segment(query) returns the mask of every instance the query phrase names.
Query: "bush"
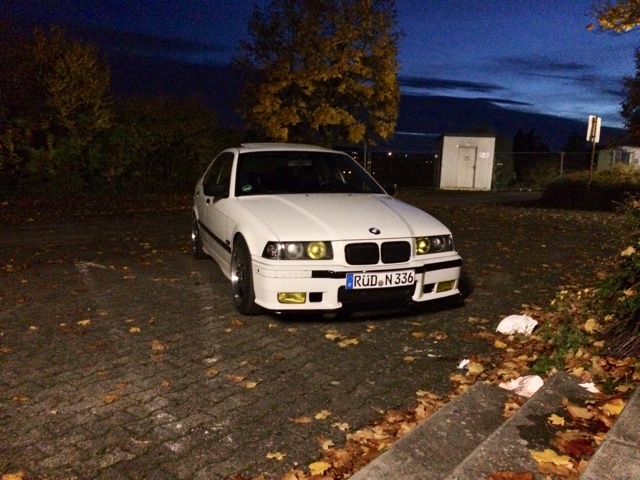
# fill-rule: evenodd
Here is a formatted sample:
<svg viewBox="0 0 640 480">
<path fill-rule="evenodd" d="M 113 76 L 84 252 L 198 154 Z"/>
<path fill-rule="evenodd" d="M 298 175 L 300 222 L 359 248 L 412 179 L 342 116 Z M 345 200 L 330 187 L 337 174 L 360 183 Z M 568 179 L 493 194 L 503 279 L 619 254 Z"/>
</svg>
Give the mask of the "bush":
<svg viewBox="0 0 640 480">
<path fill-rule="evenodd" d="M 616 210 L 630 198 L 640 197 L 640 169 L 624 165 L 616 165 L 611 169 L 594 172 L 589 184 L 589 172 L 579 172 L 561 176 L 547 186 L 543 192 L 542 199 L 543 204 L 550 207 L 610 211 Z"/>
<path fill-rule="evenodd" d="M 634 356 L 640 353 L 640 199 L 628 200 L 626 206 L 629 228 L 625 230 L 630 233 L 623 244 L 628 246 L 621 252 L 615 264 L 613 273 L 597 290 L 596 307 L 609 322 L 610 326 L 606 334 L 608 351 L 612 355 L 618 357 Z"/>
</svg>

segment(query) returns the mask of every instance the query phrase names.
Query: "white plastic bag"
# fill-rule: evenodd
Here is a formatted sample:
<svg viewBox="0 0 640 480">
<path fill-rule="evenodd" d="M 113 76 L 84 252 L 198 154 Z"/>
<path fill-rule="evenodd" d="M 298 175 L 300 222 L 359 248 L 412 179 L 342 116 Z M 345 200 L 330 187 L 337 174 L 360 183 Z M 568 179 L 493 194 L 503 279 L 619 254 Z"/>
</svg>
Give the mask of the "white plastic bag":
<svg viewBox="0 0 640 480">
<path fill-rule="evenodd" d="M 538 322 L 530 317 L 525 315 L 510 315 L 501 321 L 497 328 L 497 332 L 507 334 L 522 333 L 528 335 L 530 335 Z"/>
<path fill-rule="evenodd" d="M 531 375 L 517 378 L 508 382 L 501 383 L 499 387 L 512 391 L 517 394 L 526 397 L 530 397 L 543 386 L 543 382 L 542 378 L 536 375 Z"/>
</svg>

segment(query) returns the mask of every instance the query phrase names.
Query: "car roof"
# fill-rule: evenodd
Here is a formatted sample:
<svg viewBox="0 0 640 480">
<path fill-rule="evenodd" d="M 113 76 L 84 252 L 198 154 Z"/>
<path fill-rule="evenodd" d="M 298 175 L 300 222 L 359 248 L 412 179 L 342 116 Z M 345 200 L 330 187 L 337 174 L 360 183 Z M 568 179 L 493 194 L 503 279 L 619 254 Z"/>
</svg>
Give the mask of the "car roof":
<svg viewBox="0 0 640 480">
<path fill-rule="evenodd" d="M 243 143 L 239 150 L 244 151 L 280 151 L 284 150 L 301 151 L 322 151 L 326 152 L 331 150 L 326 148 L 314 145 L 293 143 L 277 143 Z"/>
</svg>

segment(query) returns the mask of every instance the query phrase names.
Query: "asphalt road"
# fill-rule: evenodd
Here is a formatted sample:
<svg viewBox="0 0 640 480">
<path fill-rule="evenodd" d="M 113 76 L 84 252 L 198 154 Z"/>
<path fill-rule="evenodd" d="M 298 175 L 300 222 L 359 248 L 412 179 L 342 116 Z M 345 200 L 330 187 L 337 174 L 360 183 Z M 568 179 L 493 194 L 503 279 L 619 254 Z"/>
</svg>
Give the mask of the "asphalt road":
<svg viewBox="0 0 640 480">
<path fill-rule="evenodd" d="M 213 261 L 195 261 L 189 254 L 190 217 L 187 203 L 170 209 L 145 206 L 145 214 L 112 207 L 105 215 L 47 215 L 47 205 L 38 204 L 38 213 L 12 211 L 0 223 L 0 474 L 24 471 L 28 478 L 213 479 L 263 474 L 267 478 L 277 478 L 296 465 L 304 467 L 320 457 L 322 439 L 344 444 L 345 436 L 379 418 L 381 411 L 412 406 L 420 389 L 446 395 L 451 389 L 449 378 L 462 358 L 490 353 L 491 345 L 471 334 L 483 328 L 494 329 L 502 317 L 520 312 L 524 303 L 545 308 L 564 285 L 594 282 L 606 259 L 617 251 L 620 217 L 613 214 L 558 211 L 501 204 L 504 199 L 467 195 L 464 201 L 406 193 L 409 201 L 435 214 L 450 227 L 465 262 L 465 304 L 455 309 L 360 313 L 347 318 L 329 316 L 323 319 L 264 315 L 248 318 L 239 316 L 232 305 L 228 283 Z"/>
</svg>

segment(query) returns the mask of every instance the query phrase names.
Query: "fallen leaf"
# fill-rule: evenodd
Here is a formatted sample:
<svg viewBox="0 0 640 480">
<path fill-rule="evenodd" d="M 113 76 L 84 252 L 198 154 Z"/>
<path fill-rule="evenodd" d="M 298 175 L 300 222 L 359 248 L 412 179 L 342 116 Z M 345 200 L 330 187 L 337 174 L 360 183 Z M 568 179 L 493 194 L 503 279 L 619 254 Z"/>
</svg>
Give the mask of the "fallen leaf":
<svg viewBox="0 0 640 480">
<path fill-rule="evenodd" d="M 336 428 L 342 431 L 346 431 L 349 430 L 350 427 L 348 423 L 343 423 L 337 422 L 332 424 L 332 427 Z"/>
<path fill-rule="evenodd" d="M 565 422 L 564 418 L 557 415 L 553 414 L 549 416 L 547 420 L 549 424 L 555 425 L 562 426 L 566 423 Z"/>
<path fill-rule="evenodd" d="M 413 337 L 418 339 L 423 338 L 427 335 L 423 332 L 413 332 L 412 335 Z"/>
<path fill-rule="evenodd" d="M 615 399 L 609 402 L 608 402 L 600 408 L 608 415 L 611 416 L 619 416 L 623 409 L 624 409 L 625 403 L 622 399 Z"/>
<path fill-rule="evenodd" d="M 309 424 L 313 422 L 313 419 L 310 417 L 306 416 L 302 416 L 294 419 L 293 418 L 294 423 L 301 424 Z"/>
<path fill-rule="evenodd" d="M 448 338 L 448 335 L 444 332 L 440 331 L 436 331 L 429 334 L 429 338 L 431 338 L 437 340 L 443 340 Z"/>
<path fill-rule="evenodd" d="M 469 375 L 478 375 L 484 371 L 484 368 L 482 364 L 475 362 L 470 361 L 466 366 Z"/>
<path fill-rule="evenodd" d="M 226 375 L 226 377 L 225 377 L 227 380 L 237 384 L 242 383 L 245 379 L 245 377 L 244 376 L 236 375 Z"/>
<path fill-rule="evenodd" d="M 279 452 L 269 452 L 271 453 L 267 453 L 266 457 L 269 459 L 274 459 L 278 461 L 282 461 L 285 458 L 286 454 L 283 454 Z"/>
<path fill-rule="evenodd" d="M 359 344 L 359 340 L 357 339 L 345 339 L 338 342 L 339 347 L 344 348 L 345 348 L 351 345 L 355 345 Z"/>
<path fill-rule="evenodd" d="M 110 404 L 115 402 L 119 400 L 121 397 L 119 394 L 115 393 L 113 394 L 109 394 L 104 397 L 103 400 L 105 404 Z"/>
<path fill-rule="evenodd" d="M 407 363 L 411 363 L 415 361 L 416 359 L 416 357 L 412 356 L 406 356 L 402 359 Z"/>
<path fill-rule="evenodd" d="M 566 402 L 565 407 L 572 417 L 575 419 L 589 420 L 593 418 L 593 413 L 584 407 L 580 407 L 576 405 Z"/>
<path fill-rule="evenodd" d="M 583 324 L 583 328 L 587 333 L 592 334 L 598 332 L 602 330 L 602 327 L 597 323 L 595 319 L 591 318 L 590 318 Z"/>
<path fill-rule="evenodd" d="M 84 320 L 78 321 L 77 324 L 81 326 L 87 326 L 92 322 L 88 319 L 86 319 Z"/>
<path fill-rule="evenodd" d="M 27 474 L 23 471 L 17 471 L 19 472 L 11 473 L 7 473 L 2 475 L 1 480 L 23 480 Z"/>
<path fill-rule="evenodd" d="M 206 375 L 209 376 L 217 376 L 220 372 L 220 370 L 214 367 L 211 367 L 206 370 Z"/>
<path fill-rule="evenodd" d="M 246 389 L 255 389 L 258 384 L 257 382 L 251 381 L 246 381 L 244 385 Z"/>
<path fill-rule="evenodd" d="M 280 480 L 303 480 L 307 479 L 307 476 L 304 471 L 299 469 L 295 469 L 285 473 L 283 475 Z"/>
<path fill-rule="evenodd" d="M 141 329 L 138 327 L 131 327 L 129 331 L 129 333 L 140 333 Z"/>
<path fill-rule="evenodd" d="M 489 474 L 488 480 L 534 480 L 533 473 L 529 472 L 524 472 L 502 471 L 496 471 Z"/>
<path fill-rule="evenodd" d="M 231 320 L 231 326 L 235 328 L 239 328 L 244 326 L 245 324 L 245 322 L 236 318 L 235 318 Z"/>
<path fill-rule="evenodd" d="M 321 449 L 325 451 L 330 449 L 334 447 L 335 445 L 333 441 L 329 439 L 323 439 L 321 442 Z"/>
<path fill-rule="evenodd" d="M 342 337 L 336 330 L 331 329 L 325 333 L 325 338 L 326 338 L 333 341 Z"/>
<path fill-rule="evenodd" d="M 328 418 L 331 414 L 332 413 L 326 410 L 322 410 L 315 415 L 315 419 L 318 420 L 323 420 L 327 418 Z"/>
<path fill-rule="evenodd" d="M 540 451 L 530 450 L 531 455 L 537 462 L 542 463 L 550 463 L 561 466 L 571 469 L 573 468 L 573 464 L 570 457 L 565 455 L 559 455 L 554 451 L 550 449 L 545 449 L 544 451 Z"/>
<path fill-rule="evenodd" d="M 575 459 L 588 457 L 592 456 L 595 450 L 591 433 L 577 430 L 566 430 L 568 431 L 559 432 L 553 440 L 553 444 L 563 453 Z"/>
<path fill-rule="evenodd" d="M 507 346 L 508 345 L 504 342 L 498 339 L 496 339 L 494 343 L 495 348 L 501 349 L 505 349 Z"/>
<path fill-rule="evenodd" d="M 328 463 L 323 461 L 319 461 L 313 463 L 309 465 L 309 469 L 310 469 L 312 475 L 323 475 L 331 466 L 332 465 Z"/>
<path fill-rule="evenodd" d="M 158 352 L 165 351 L 167 348 L 164 344 L 159 341 L 154 339 L 151 343 L 151 349 L 154 351 Z"/>
<path fill-rule="evenodd" d="M 503 414 L 505 418 L 510 418 L 514 413 L 518 411 L 521 406 L 520 404 L 514 401 L 507 401 L 504 406 L 503 410 Z"/>
</svg>

